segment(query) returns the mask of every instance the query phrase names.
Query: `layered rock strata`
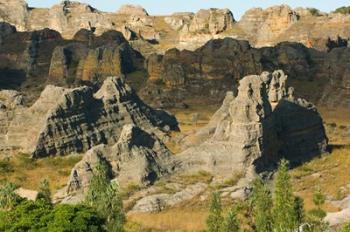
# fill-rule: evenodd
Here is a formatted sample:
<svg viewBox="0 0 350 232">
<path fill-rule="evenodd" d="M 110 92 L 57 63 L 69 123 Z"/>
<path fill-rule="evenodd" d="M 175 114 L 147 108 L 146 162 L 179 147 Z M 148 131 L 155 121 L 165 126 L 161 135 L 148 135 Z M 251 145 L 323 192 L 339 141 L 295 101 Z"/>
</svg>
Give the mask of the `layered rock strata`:
<svg viewBox="0 0 350 232">
<path fill-rule="evenodd" d="M 254 173 L 262 171 L 269 167 L 273 167 L 282 157 L 287 158 L 293 164 L 297 164 L 316 155 L 326 152 L 327 140 L 321 118 L 316 109 L 312 104 L 303 99 L 294 98 L 294 90 L 286 87 L 287 76 L 281 71 L 276 71 L 272 73 L 264 72 L 259 76 L 247 76 L 240 80 L 237 97 L 233 97 L 230 92 L 226 98 L 222 107 L 214 116 L 209 125 L 196 134 L 200 137 L 195 144 L 177 156 L 180 161 L 183 170 L 194 172 L 202 170 L 212 173 L 218 178 L 229 178 L 238 173 L 244 176 L 252 178 Z"/>
<path fill-rule="evenodd" d="M 52 86 L 47 86 L 35 104 L 28 108 L 19 109 L 15 114 L 9 126 L 4 140 L 0 143 L 8 147 L 18 148 L 24 152 L 30 153 L 36 158 L 52 155 L 63 155 L 75 152 L 83 152 L 96 145 L 101 144 L 113 144 L 118 141 L 123 125 L 133 123 L 143 129 L 151 133 L 156 133 L 159 137 L 164 137 L 169 131 L 178 129 L 176 119 L 164 112 L 155 110 L 149 107 L 140 100 L 132 89 L 125 83 L 123 78 L 113 77 L 109 77 L 104 83 L 100 90 L 94 94 L 92 88 L 88 87 L 82 87 L 74 89 L 68 89 Z"/>
<path fill-rule="evenodd" d="M 119 140 L 113 146 L 101 145 L 94 147 L 86 153 L 81 161 L 75 165 L 72 171 L 67 185 L 66 192 L 69 195 L 79 192 L 83 192 L 87 190 L 92 176 L 95 169 L 98 164 L 106 164 L 111 174 L 111 179 L 116 179 L 121 186 L 126 187 L 130 185 L 146 186 L 154 183 L 160 177 L 168 174 L 172 172 L 173 166 L 171 158 L 171 153 L 166 147 L 161 140 L 157 138 L 154 134 L 149 134 L 132 124 L 128 124 L 123 127 Z"/>
</svg>

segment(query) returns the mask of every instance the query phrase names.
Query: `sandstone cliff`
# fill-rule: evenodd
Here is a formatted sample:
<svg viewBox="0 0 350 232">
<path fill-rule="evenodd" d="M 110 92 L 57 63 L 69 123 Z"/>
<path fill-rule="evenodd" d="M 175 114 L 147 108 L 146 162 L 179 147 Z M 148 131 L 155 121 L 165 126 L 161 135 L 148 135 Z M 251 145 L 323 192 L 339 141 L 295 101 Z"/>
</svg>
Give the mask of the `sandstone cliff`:
<svg viewBox="0 0 350 232">
<path fill-rule="evenodd" d="M 50 8 L 29 8 L 24 0 L 0 0 L 0 21 L 4 21 L 14 25 L 21 31 L 39 30 L 44 28 L 48 28 L 58 31 L 66 38 L 72 39 L 80 29 L 86 29 L 98 35 L 109 30 L 117 30 L 123 32 L 124 36 L 130 40 L 141 39 L 152 42 L 151 46 L 155 47 L 159 52 L 173 47 L 191 49 L 195 49 L 205 44 L 208 40 L 229 37 L 249 40 L 252 45 L 257 47 L 272 46 L 284 41 L 297 42 L 320 49 L 325 49 L 325 44 L 328 37 L 334 38 L 338 35 L 349 39 L 350 16 L 332 13 L 328 14 L 324 13 L 313 14 L 310 10 L 302 8 L 293 9 L 286 5 L 273 6 L 266 9 L 254 8 L 247 11 L 238 22 L 235 22 L 232 12 L 227 9 L 203 9 L 195 13 L 177 13 L 167 16 L 150 16 L 145 9 L 139 6 L 127 5 L 122 6 L 119 10 L 113 13 L 100 11 L 86 4 L 72 1 L 65 1 Z"/>
<path fill-rule="evenodd" d="M 82 87 L 74 89 L 67 89 L 51 86 L 47 86 L 35 104 L 28 108 L 22 108 L 17 110 L 7 129 L 5 139 L 1 141 L 1 145 L 15 149 L 19 149 L 24 152 L 32 153 L 33 157 L 38 158 L 53 155 L 63 155 L 75 152 L 83 152 L 96 145 L 101 144 L 113 144 L 118 141 L 123 125 L 132 123 L 150 133 L 154 133 L 164 139 L 167 132 L 178 129 L 176 119 L 164 112 L 155 110 L 149 107 L 140 100 L 132 89 L 124 82 L 123 78 L 108 78 L 104 83 L 100 90 L 94 94 L 92 88 L 86 87 Z M 0 118 L 3 120 L 8 121 L 8 118 Z"/>
<path fill-rule="evenodd" d="M 88 83 L 102 83 L 105 77 L 129 73 L 143 68 L 143 62 L 144 58 L 132 48 L 121 33 L 116 31 L 109 31 L 105 32 L 100 36 L 96 36 L 87 31 L 82 30 L 77 33 L 74 40 L 66 40 L 61 37 L 60 33 L 47 29 L 29 32 L 18 32 L 8 24 L 2 23 L 0 27 L 0 56 L 2 60 L 0 67 L 0 89 L 14 89 L 22 91 L 28 103 L 34 102 L 38 97 L 47 84 L 51 84 L 63 87 L 76 87 Z"/>
<path fill-rule="evenodd" d="M 140 93 L 143 98 L 158 106 L 171 106 L 179 102 L 189 102 L 193 99 L 200 98 L 204 101 L 222 101 L 227 91 L 232 91 L 232 85 L 236 91 L 240 79 L 247 75 L 278 69 L 283 69 L 289 77 L 287 85 L 295 86 L 298 95 L 304 98 L 309 99 L 319 105 L 331 107 L 349 107 L 347 99 L 349 75 L 347 69 L 349 62 L 347 58 L 348 48 L 337 48 L 327 53 L 308 48 L 301 44 L 285 42 L 274 47 L 254 48 L 246 41 L 236 40 L 229 38 L 212 40 L 194 51 L 172 49 L 167 51 L 164 55 L 152 55 L 147 58 L 146 65 L 150 77 L 146 87 Z"/>
</svg>

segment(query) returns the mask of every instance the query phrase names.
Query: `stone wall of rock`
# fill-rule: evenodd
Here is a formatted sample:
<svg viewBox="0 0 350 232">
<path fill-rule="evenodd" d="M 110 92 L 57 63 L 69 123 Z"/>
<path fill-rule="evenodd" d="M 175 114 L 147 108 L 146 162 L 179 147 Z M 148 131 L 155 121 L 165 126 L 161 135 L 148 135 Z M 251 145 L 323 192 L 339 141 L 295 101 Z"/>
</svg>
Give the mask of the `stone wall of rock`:
<svg viewBox="0 0 350 232">
<path fill-rule="evenodd" d="M 160 137 L 164 138 L 167 132 L 178 129 L 176 119 L 164 112 L 155 110 L 149 107 L 140 100 L 132 89 L 124 82 L 123 78 L 108 78 L 100 89 L 95 95 L 90 87 L 82 87 L 74 89 L 67 89 L 51 86 L 46 87 L 40 97 L 33 106 L 16 111 L 6 133 L 5 140 L 0 143 L 4 146 L 20 149 L 24 152 L 32 153 L 33 157 L 38 158 L 53 155 L 63 155 L 75 152 L 83 152 L 96 145 L 101 144 L 113 144 L 118 141 L 123 125 L 133 123 L 143 129 L 150 133 L 155 133 Z"/>
<path fill-rule="evenodd" d="M 297 164 L 309 158 L 326 152 L 328 142 L 321 118 L 313 105 L 305 100 L 295 98 L 293 88 L 287 89 L 286 84 L 287 76 L 281 71 L 276 71 L 272 73 L 264 72 L 259 76 L 254 75 L 245 77 L 240 81 L 237 97 L 233 97 L 230 93 L 226 98 L 222 107 L 214 116 L 209 125 L 201 130 L 195 135 L 200 137 L 197 142 L 176 157 L 181 164 L 180 170 L 192 172 L 203 170 L 211 173 L 218 179 L 230 178 L 236 173 L 241 173 L 248 178 L 254 178 L 255 173 L 271 168 L 282 158 L 288 158 L 292 164 Z"/>
</svg>

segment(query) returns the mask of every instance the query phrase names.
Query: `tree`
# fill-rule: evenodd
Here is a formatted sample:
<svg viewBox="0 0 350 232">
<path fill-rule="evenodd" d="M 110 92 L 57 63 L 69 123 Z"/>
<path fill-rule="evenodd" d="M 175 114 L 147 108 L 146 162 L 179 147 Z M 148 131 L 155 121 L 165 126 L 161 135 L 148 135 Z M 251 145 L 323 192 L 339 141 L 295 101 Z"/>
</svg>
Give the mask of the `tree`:
<svg viewBox="0 0 350 232">
<path fill-rule="evenodd" d="M 237 218 L 236 210 L 232 209 L 228 212 L 228 213 L 221 226 L 220 232 L 238 232 L 240 228 L 239 225 Z"/>
<path fill-rule="evenodd" d="M 341 232 L 350 232 L 350 223 L 346 224 L 342 229 Z"/>
<path fill-rule="evenodd" d="M 337 8 L 334 12 L 336 13 L 345 14 L 350 14 L 350 6 L 345 6 Z"/>
<path fill-rule="evenodd" d="M 51 194 L 49 181 L 47 179 L 43 179 L 45 180 L 41 181 L 39 189 L 38 198 L 39 199 L 41 199 L 47 203 L 51 204 L 52 200 L 51 202 Z"/>
<path fill-rule="evenodd" d="M 294 232 L 297 224 L 296 219 L 296 215 L 294 209 L 294 199 L 290 176 L 288 172 L 289 164 L 287 160 L 281 160 L 280 164 L 276 174 L 275 187 L 273 201 L 273 215 L 274 221 L 273 226 L 273 230 L 277 232 Z"/>
<path fill-rule="evenodd" d="M 22 201 L 9 211 L 0 211 L 0 231 L 14 231 L 45 232 L 92 232 L 105 231 L 103 228 L 104 224 L 104 220 L 100 217 L 97 214 L 93 209 L 82 205 L 72 206 L 74 205 L 61 205 L 53 206 L 52 204 L 48 204 L 42 199 L 33 201 L 22 199 Z"/>
<path fill-rule="evenodd" d="M 219 194 L 220 193 L 214 192 L 211 197 L 210 206 L 210 210 L 209 215 L 207 219 L 207 223 L 208 231 L 211 232 L 219 232 L 221 228 L 221 225 L 223 221 L 222 212 L 221 199 Z"/>
<path fill-rule="evenodd" d="M 296 231 L 299 231 L 301 226 L 303 225 L 305 218 L 304 202 L 302 198 L 300 197 L 295 197 L 294 202 L 294 209 L 296 217 L 297 226 L 298 230 Z"/>
<path fill-rule="evenodd" d="M 125 223 L 125 214 L 124 216 L 122 201 L 120 197 L 117 184 L 110 182 L 110 175 L 108 171 L 108 167 L 105 163 L 101 162 L 95 167 L 92 178 L 90 182 L 89 190 L 86 199 L 86 203 L 93 208 L 94 208 L 101 217 L 106 219 L 106 227 L 107 231 L 123 231 L 123 226 Z"/>
<path fill-rule="evenodd" d="M 320 188 L 318 187 L 314 193 L 313 196 L 313 202 L 319 210 L 320 208 L 321 210 L 321 206 L 325 203 L 326 197 L 322 192 Z"/>
<path fill-rule="evenodd" d="M 322 208 L 322 206 L 325 202 L 326 197 L 325 196 L 322 192 L 320 188 L 317 188 L 313 195 L 313 201 L 316 207 L 308 212 L 307 222 L 308 228 L 304 231 L 311 232 L 320 232 L 327 231 L 328 229 L 328 223 L 324 222 L 324 218 L 326 217 L 326 213 Z"/>
<path fill-rule="evenodd" d="M 253 183 L 252 204 L 254 220 L 255 221 L 254 226 L 256 231 L 259 232 L 271 231 L 272 229 L 272 211 L 271 213 L 272 200 L 271 193 L 266 185 L 263 181 L 263 180 L 259 178 L 260 179 L 256 179 Z"/>
<path fill-rule="evenodd" d="M 51 213 L 49 222 L 47 228 L 48 231 L 53 232 L 59 232 L 63 231 L 68 232 L 76 232 L 80 231 L 91 232 L 96 232 L 105 231 L 103 227 L 104 224 L 104 220 L 96 214 L 96 213 L 92 208 L 82 205 L 66 205 L 57 205 Z"/>
<path fill-rule="evenodd" d="M 52 205 L 45 202 L 41 200 L 33 201 L 22 199 L 22 201 L 9 211 L 6 211 L 4 215 L 0 216 L 0 231 L 33 231 L 42 232 L 47 231 L 47 224 L 50 218 L 50 214 L 52 210 Z"/>
<path fill-rule="evenodd" d="M 5 210 L 5 211 L 13 209 L 18 202 L 20 201 L 20 197 L 15 193 L 15 191 L 17 188 L 17 186 L 15 184 L 11 183 L 7 182 L 9 183 L 5 183 L 0 189 L 0 209 Z"/>
</svg>

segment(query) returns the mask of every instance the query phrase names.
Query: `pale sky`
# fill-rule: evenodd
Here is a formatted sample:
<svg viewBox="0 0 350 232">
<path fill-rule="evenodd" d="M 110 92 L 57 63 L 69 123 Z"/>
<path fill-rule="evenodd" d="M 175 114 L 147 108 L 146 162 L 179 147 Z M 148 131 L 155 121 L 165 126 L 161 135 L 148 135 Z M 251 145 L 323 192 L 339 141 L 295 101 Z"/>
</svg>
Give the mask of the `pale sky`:
<svg viewBox="0 0 350 232">
<path fill-rule="evenodd" d="M 229 8 L 233 13 L 235 18 L 239 19 L 242 14 L 247 10 L 253 7 L 260 7 L 265 8 L 274 5 L 287 4 L 294 8 L 299 6 L 306 7 L 313 7 L 325 12 L 329 12 L 341 6 L 350 6 L 350 0 L 287 0 L 283 1 L 275 0 L 80 0 L 80 2 L 87 3 L 98 9 L 103 11 L 114 12 L 123 4 L 135 4 L 143 6 L 151 15 L 164 15 L 176 12 L 189 12 L 187 11 L 195 12 L 200 9 L 209 8 Z M 32 7 L 50 7 L 55 4 L 60 2 L 60 0 L 27 0 L 28 5 Z"/>
</svg>

